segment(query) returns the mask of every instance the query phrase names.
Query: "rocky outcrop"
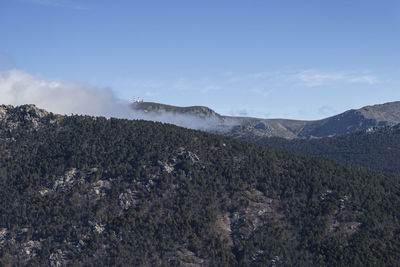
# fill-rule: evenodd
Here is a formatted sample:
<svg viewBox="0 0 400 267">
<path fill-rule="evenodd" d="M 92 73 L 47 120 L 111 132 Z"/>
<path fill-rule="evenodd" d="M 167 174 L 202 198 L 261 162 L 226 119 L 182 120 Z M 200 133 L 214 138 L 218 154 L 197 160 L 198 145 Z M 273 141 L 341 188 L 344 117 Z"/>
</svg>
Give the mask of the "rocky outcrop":
<svg viewBox="0 0 400 267">
<path fill-rule="evenodd" d="M 29 120 L 38 119 L 42 118 L 51 114 L 51 113 L 39 108 L 32 104 L 26 104 L 28 105 L 23 105 L 15 107 L 14 107 L 10 105 L 0 105 L 0 120 L 12 119 L 17 120 L 15 119 L 22 120 Z"/>
<path fill-rule="evenodd" d="M 28 104 L 15 107 L 8 105 L 0 105 L 0 122 L 1 128 L 5 128 L 11 131 L 17 127 L 21 125 L 28 125 L 30 130 L 36 130 L 43 125 L 48 122 L 53 123 L 58 122 L 56 121 L 62 117 L 53 114 L 42 109 L 37 108 L 34 104 Z"/>
</svg>

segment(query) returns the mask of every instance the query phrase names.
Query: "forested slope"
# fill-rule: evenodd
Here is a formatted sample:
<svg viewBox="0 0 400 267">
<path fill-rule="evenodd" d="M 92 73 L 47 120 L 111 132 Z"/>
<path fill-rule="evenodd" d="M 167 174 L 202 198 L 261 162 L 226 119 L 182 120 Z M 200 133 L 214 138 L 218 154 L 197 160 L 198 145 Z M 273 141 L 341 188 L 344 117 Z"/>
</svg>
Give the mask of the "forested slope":
<svg viewBox="0 0 400 267">
<path fill-rule="evenodd" d="M 265 146 L 270 146 L 296 152 L 317 156 L 327 157 L 351 165 L 356 165 L 387 172 L 400 173 L 400 124 L 390 127 L 377 127 L 371 128 L 365 131 L 360 131 L 337 136 L 314 139 L 303 139 L 289 140 L 281 138 L 271 138 L 243 137 L 239 139 Z"/>
<path fill-rule="evenodd" d="M 0 119 L 0 265 L 58 266 L 67 264 L 82 266 L 118 265 L 211 266 L 394 266 L 400 263 L 399 219 L 400 215 L 400 177 L 356 167 L 347 167 L 330 160 L 314 158 L 250 144 L 218 136 L 159 123 L 75 116 L 63 117 L 47 113 L 30 106 L 3 108 Z"/>
</svg>

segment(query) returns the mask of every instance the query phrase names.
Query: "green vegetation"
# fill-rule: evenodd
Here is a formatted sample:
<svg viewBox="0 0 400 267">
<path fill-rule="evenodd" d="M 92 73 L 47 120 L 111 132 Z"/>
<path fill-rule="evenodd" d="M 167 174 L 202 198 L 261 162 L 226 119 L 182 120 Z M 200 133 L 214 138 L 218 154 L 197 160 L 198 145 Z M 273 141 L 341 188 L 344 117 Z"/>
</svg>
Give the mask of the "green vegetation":
<svg viewBox="0 0 400 267">
<path fill-rule="evenodd" d="M 139 265 L 178 266 L 188 264 L 218 266 L 395 266 L 400 263 L 399 221 L 400 217 L 400 179 L 396 176 L 357 167 L 347 167 L 331 160 L 314 158 L 250 144 L 218 136 L 159 123 L 74 116 L 61 118 L 51 114 L 41 117 L 35 121 L 23 114 L 0 121 L 0 265 L 65 265 Z"/>
<path fill-rule="evenodd" d="M 400 124 L 390 127 L 379 127 L 373 128 L 369 131 L 360 131 L 337 136 L 314 139 L 300 139 L 288 140 L 281 138 L 257 138 L 248 136 L 240 139 L 265 146 L 269 146 L 291 151 L 310 155 L 328 157 L 343 163 L 365 167 L 381 171 L 396 173 L 400 173 Z"/>
</svg>

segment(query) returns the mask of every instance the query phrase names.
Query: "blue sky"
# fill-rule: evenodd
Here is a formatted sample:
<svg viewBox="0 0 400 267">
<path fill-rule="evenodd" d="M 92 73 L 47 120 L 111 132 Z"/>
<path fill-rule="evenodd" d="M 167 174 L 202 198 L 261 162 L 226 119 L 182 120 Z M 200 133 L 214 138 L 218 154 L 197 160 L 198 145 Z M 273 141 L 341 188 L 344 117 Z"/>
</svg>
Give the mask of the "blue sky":
<svg viewBox="0 0 400 267">
<path fill-rule="evenodd" d="M 49 95 L 62 96 L 48 90 L 60 90 L 65 93 L 74 85 L 81 90 L 90 90 L 93 94 L 106 92 L 114 101 L 131 99 L 135 95 L 145 100 L 183 106 L 194 105 L 206 105 L 222 114 L 303 119 L 318 119 L 362 106 L 400 100 L 400 1 L 392 0 L 371 1 L 365 0 L 308 1 L 214 0 L 159 1 L 57 0 L 1 0 L 0 5 L 0 71 L 4 72 L 0 80 L 0 97 L 13 104 L 23 100 L 45 105 L 37 99 L 43 93 L 42 99 L 50 100 Z M 20 84 L 28 84 L 28 80 L 42 89 L 33 89 L 22 97 L 14 92 Z M 71 91 L 79 96 L 74 87 Z"/>
</svg>

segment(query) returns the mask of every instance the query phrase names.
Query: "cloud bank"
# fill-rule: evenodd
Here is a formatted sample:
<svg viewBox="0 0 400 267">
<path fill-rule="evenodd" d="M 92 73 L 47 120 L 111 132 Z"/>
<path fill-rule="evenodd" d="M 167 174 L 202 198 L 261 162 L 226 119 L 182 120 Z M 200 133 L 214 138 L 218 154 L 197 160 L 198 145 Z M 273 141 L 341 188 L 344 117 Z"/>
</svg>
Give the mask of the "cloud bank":
<svg viewBox="0 0 400 267">
<path fill-rule="evenodd" d="M 26 72 L 18 70 L 4 71 L 0 73 L 0 104 L 8 104 L 16 106 L 26 104 L 34 104 L 39 107 L 58 114 L 83 114 L 97 116 L 124 118 L 133 118 L 132 111 L 129 106 L 129 102 L 117 98 L 110 88 L 99 88 L 71 81 L 44 80 L 36 77 Z"/>
<path fill-rule="evenodd" d="M 148 113 L 138 110 L 133 110 L 131 102 L 119 99 L 110 88 L 100 88 L 84 84 L 71 81 L 45 80 L 34 76 L 26 72 L 18 70 L 4 71 L 0 73 L 0 104 L 7 104 L 15 106 L 26 104 L 34 104 L 38 107 L 57 114 L 77 114 L 131 119 L 141 119 L 169 123 L 188 128 L 209 131 L 224 131 L 228 130 L 233 126 L 231 121 L 226 121 L 218 116 L 203 117 L 190 114 L 185 114 L 174 112 L 168 112 L 164 110 Z"/>
</svg>

